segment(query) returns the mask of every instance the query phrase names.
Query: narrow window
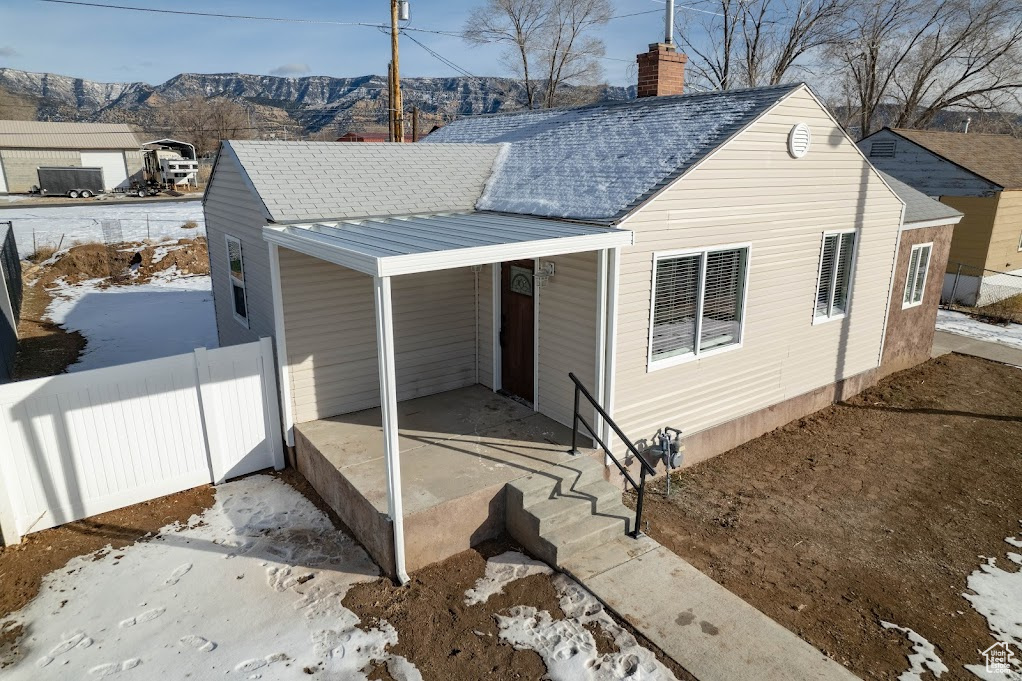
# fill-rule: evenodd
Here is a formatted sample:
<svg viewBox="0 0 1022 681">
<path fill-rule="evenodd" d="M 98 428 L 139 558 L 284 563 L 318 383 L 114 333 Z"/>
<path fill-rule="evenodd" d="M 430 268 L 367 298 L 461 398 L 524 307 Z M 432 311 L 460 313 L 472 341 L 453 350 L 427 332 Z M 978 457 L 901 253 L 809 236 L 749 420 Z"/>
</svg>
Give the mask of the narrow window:
<svg viewBox="0 0 1022 681">
<path fill-rule="evenodd" d="M 855 231 L 836 233 L 828 233 L 824 235 L 815 306 L 815 319 L 822 320 L 842 317 L 847 311 L 850 299 L 851 278 L 856 237 Z"/>
<path fill-rule="evenodd" d="M 1022 252 L 1022 234 L 1020 234 L 1019 242 L 1018 247 L 1018 251 L 1021 252 Z"/>
<path fill-rule="evenodd" d="M 232 312 L 235 319 L 248 329 L 249 324 L 247 302 L 242 245 L 239 239 L 228 235 L 226 238 L 229 280 L 231 291 Z"/>
<path fill-rule="evenodd" d="M 740 247 L 660 256 L 656 256 L 649 360 L 651 365 L 667 365 L 711 351 L 740 345 L 741 341 L 749 248 Z"/>
<path fill-rule="evenodd" d="M 932 243 L 914 245 L 911 250 L 904 291 L 903 308 L 916 306 L 922 304 L 932 249 Z"/>
</svg>

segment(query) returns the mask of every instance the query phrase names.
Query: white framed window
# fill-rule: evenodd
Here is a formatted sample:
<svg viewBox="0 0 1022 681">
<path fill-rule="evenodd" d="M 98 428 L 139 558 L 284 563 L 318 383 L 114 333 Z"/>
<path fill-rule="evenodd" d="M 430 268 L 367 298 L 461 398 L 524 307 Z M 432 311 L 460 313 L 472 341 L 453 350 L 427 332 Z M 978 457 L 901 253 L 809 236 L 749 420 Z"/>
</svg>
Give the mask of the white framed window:
<svg viewBox="0 0 1022 681">
<path fill-rule="evenodd" d="M 654 254 L 648 361 L 649 370 L 670 366 L 710 354 L 740 347 L 742 343 L 750 245 L 744 244 Z"/>
<path fill-rule="evenodd" d="M 921 304 L 923 300 L 933 244 L 933 242 L 912 246 L 906 279 L 903 301 L 903 308 L 913 307 Z"/>
<path fill-rule="evenodd" d="M 228 275 L 231 294 L 230 301 L 234 318 L 245 327 L 249 329 L 249 321 L 247 303 L 247 298 L 242 247 L 241 241 L 235 237 L 226 234 L 226 242 L 228 266 Z"/>
<path fill-rule="evenodd" d="M 848 310 L 852 284 L 852 277 L 857 241 L 855 229 L 824 233 L 821 253 L 814 313 L 814 324 L 844 317 Z"/>
</svg>

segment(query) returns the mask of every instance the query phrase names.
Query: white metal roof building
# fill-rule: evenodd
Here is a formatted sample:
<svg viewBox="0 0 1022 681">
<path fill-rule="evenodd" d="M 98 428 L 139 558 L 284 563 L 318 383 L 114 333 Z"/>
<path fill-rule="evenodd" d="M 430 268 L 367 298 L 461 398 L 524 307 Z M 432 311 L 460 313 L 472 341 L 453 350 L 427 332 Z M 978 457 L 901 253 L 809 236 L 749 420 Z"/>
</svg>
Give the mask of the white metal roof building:
<svg viewBox="0 0 1022 681">
<path fill-rule="evenodd" d="M 104 178 L 104 187 L 108 190 L 126 186 L 133 180 L 141 179 L 143 159 L 138 138 L 128 124 L 0 120 L 0 193 L 25 193 L 38 184 L 37 169 L 46 166 L 69 167 L 102 167 Z"/>
</svg>

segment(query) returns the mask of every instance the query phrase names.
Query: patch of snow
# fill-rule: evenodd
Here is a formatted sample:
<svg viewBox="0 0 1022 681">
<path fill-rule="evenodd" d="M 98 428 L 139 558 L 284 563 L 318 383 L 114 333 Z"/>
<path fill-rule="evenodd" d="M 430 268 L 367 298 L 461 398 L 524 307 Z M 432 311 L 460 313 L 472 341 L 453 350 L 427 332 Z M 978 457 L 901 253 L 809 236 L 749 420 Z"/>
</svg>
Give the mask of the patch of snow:
<svg viewBox="0 0 1022 681">
<path fill-rule="evenodd" d="M 989 559 L 968 577 L 967 586 L 970 591 L 961 595 L 972 604 L 973 609 L 985 618 L 993 638 L 1011 645 L 1018 654 L 1022 656 L 1022 618 L 1018 617 L 1022 609 L 1022 569 L 1006 570 L 997 566 L 995 557 Z M 1022 659 L 1017 659 L 1014 673 L 1007 675 L 994 676 L 989 678 L 1010 678 L 1022 681 Z M 1017 565 L 1022 567 L 1022 555 L 1012 552 L 1007 553 L 1008 560 Z M 1011 544 L 1016 546 L 1014 538 L 1005 538 Z M 976 666 L 983 669 L 982 665 Z"/>
<path fill-rule="evenodd" d="M 671 671 L 662 665 L 651 651 L 641 647 L 635 638 L 608 615 L 603 606 L 594 596 L 571 578 L 559 573 L 553 576 L 552 581 L 560 597 L 560 606 L 568 619 L 554 620 L 549 612 L 529 606 L 516 606 L 511 608 L 508 615 L 498 615 L 499 637 L 517 648 L 533 650 L 541 656 L 547 669 L 546 677 L 554 681 L 615 681 L 623 679 L 634 681 L 676 679 Z M 594 637 L 584 626 L 595 624 L 613 640 L 616 652 L 599 655 Z"/>
<path fill-rule="evenodd" d="M 901 627 L 886 621 L 881 620 L 881 626 L 886 629 L 893 629 L 904 633 L 912 644 L 912 652 L 907 656 L 910 664 L 910 669 L 904 672 L 898 677 L 898 681 L 920 681 L 924 672 L 928 671 L 938 678 L 945 672 L 949 671 L 948 667 L 942 663 L 937 655 L 933 645 L 926 639 L 910 628 Z"/>
<path fill-rule="evenodd" d="M 100 287 L 100 280 L 89 280 L 76 285 L 68 285 L 60 279 L 52 290 L 53 300 L 47 308 L 46 317 L 70 331 L 79 331 L 87 340 L 85 350 L 77 362 L 69 367 L 68 371 L 80 371 L 192 352 L 197 347 L 216 348 L 218 341 L 210 276 L 185 275 L 173 267 L 155 274 L 148 284 Z"/>
<path fill-rule="evenodd" d="M 78 557 L 45 578 L 38 597 L 11 618 L 27 630 L 20 647 L 23 655 L 3 672 L 4 681 L 44 681 L 103 677 L 136 669 L 125 678 L 231 678 L 272 680 L 306 678 L 305 669 L 315 670 L 316 678 L 366 680 L 365 666 L 383 662 L 397 681 L 421 681 L 421 675 L 410 662 L 385 650 L 398 642 L 396 631 L 386 620 L 367 632 L 356 627 L 360 619 L 341 603 L 351 585 L 378 577 L 378 569 L 352 538 L 335 530 L 327 517 L 297 491 L 271 476 L 259 475 L 217 486 L 214 506 L 184 526 L 165 526 L 154 538 L 103 555 Z"/>
<path fill-rule="evenodd" d="M 466 591 L 465 598 L 465 604 L 469 606 L 485 603 L 491 596 L 502 593 L 504 586 L 514 581 L 536 574 L 552 574 L 553 570 L 544 563 L 532 559 L 517 551 L 509 551 L 487 560 L 485 575 L 477 581 L 474 587 Z"/>
<path fill-rule="evenodd" d="M 104 243 L 152 241 L 157 242 L 205 236 L 205 226 L 201 200 L 194 201 L 139 203 L 115 205 L 38 206 L 3 210 L 0 219 L 12 222 L 20 258 L 27 258 L 35 248 L 50 247 L 68 248 L 75 243 L 100 242 Z M 199 227 L 192 229 L 183 229 L 181 225 L 193 220 Z"/>
<path fill-rule="evenodd" d="M 995 342 L 1017 348 L 1022 348 L 1022 324 L 1010 324 L 1000 325 L 990 324 L 976 320 L 963 313 L 940 309 L 939 308 L 936 325 L 937 330 L 943 331 L 981 340 Z"/>
</svg>

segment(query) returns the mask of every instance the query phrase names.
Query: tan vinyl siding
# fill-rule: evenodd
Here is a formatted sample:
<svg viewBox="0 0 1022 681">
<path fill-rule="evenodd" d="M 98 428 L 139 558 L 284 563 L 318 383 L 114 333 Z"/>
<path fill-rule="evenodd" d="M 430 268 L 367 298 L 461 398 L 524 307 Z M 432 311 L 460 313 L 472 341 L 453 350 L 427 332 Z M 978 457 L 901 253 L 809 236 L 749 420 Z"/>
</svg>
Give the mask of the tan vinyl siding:
<svg viewBox="0 0 1022 681">
<path fill-rule="evenodd" d="M 280 260 L 287 346 L 295 421 L 299 423 L 376 406 L 380 404 L 375 313 L 372 277 L 282 248 Z M 395 333 L 395 358 L 399 401 L 471 385 L 476 382 L 474 272 L 469 268 L 393 277 L 392 286 Z"/>
<path fill-rule="evenodd" d="M 636 245 L 622 249 L 614 416 L 627 434 L 634 439 L 651 436 L 663 424 L 678 427 L 689 433 L 698 432 L 878 366 L 902 205 L 808 93 L 799 89 L 674 185 L 660 194 L 622 225 L 636 232 Z M 653 256 L 654 252 L 751 243 L 743 347 L 649 372 L 647 362 Z M 852 227 L 859 231 L 850 313 L 845 319 L 813 325 L 813 313 L 823 233 Z M 791 159 L 785 146 L 789 130 L 801 121 L 812 128 L 813 147 L 803 159 Z"/>
<path fill-rule="evenodd" d="M 477 350 L 478 382 L 489 388 L 493 389 L 493 332 L 493 274 L 494 264 L 480 267 L 479 279 L 477 338 Z"/>
<path fill-rule="evenodd" d="M 974 197 L 942 196 L 940 201 L 964 213 L 962 220 L 955 226 L 948 261 L 948 272 L 956 272 L 960 262 L 970 268 L 985 268 L 988 257 L 991 236 L 1001 194 L 988 197 Z"/>
<path fill-rule="evenodd" d="M 28 149 L 1 149 L 0 154 L 0 161 L 3 165 L 3 169 L 9 193 L 25 193 L 38 184 L 37 169 L 42 166 L 81 167 L 81 154 L 77 151 Z"/>
<path fill-rule="evenodd" d="M 236 162 L 225 153 L 219 161 L 204 202 L 204 210 L 219 339 L 221 346 L 243 343 L 275 335 L 268 247 L 262 236 L 262 228 L 268 223 L 259 208 L 259 199 L 253 195 L 245 183 Z M 234 236 L 242 242 L 249 321 L 247 329 L 233 317 L 232 296 L 228 276 L 225 234 Z"/>
<path fill-rule="evenodd" d="M 1019 243 L 1022 236 L 1022 191 L 1014 190 L 1006 190 L 1000 193 L 986 261 L 986 269 L 1004 271 L 1016 270 L 1022 268 L 1022 255 L 1019 251 Z"/>
<path fill-rule="evenodd" d="M 570 425 L 573 417 L 574 386 L 568 377 L 568 372 L 574 372 L 595 395 L 597 291 L 597 254 L 592 252 L 547 258 L 542 261 L 555 263 L 555 273 L 539 290 L 539 387 L 538 395 L 540 412 L 560 423 Z"/>
</svg>

